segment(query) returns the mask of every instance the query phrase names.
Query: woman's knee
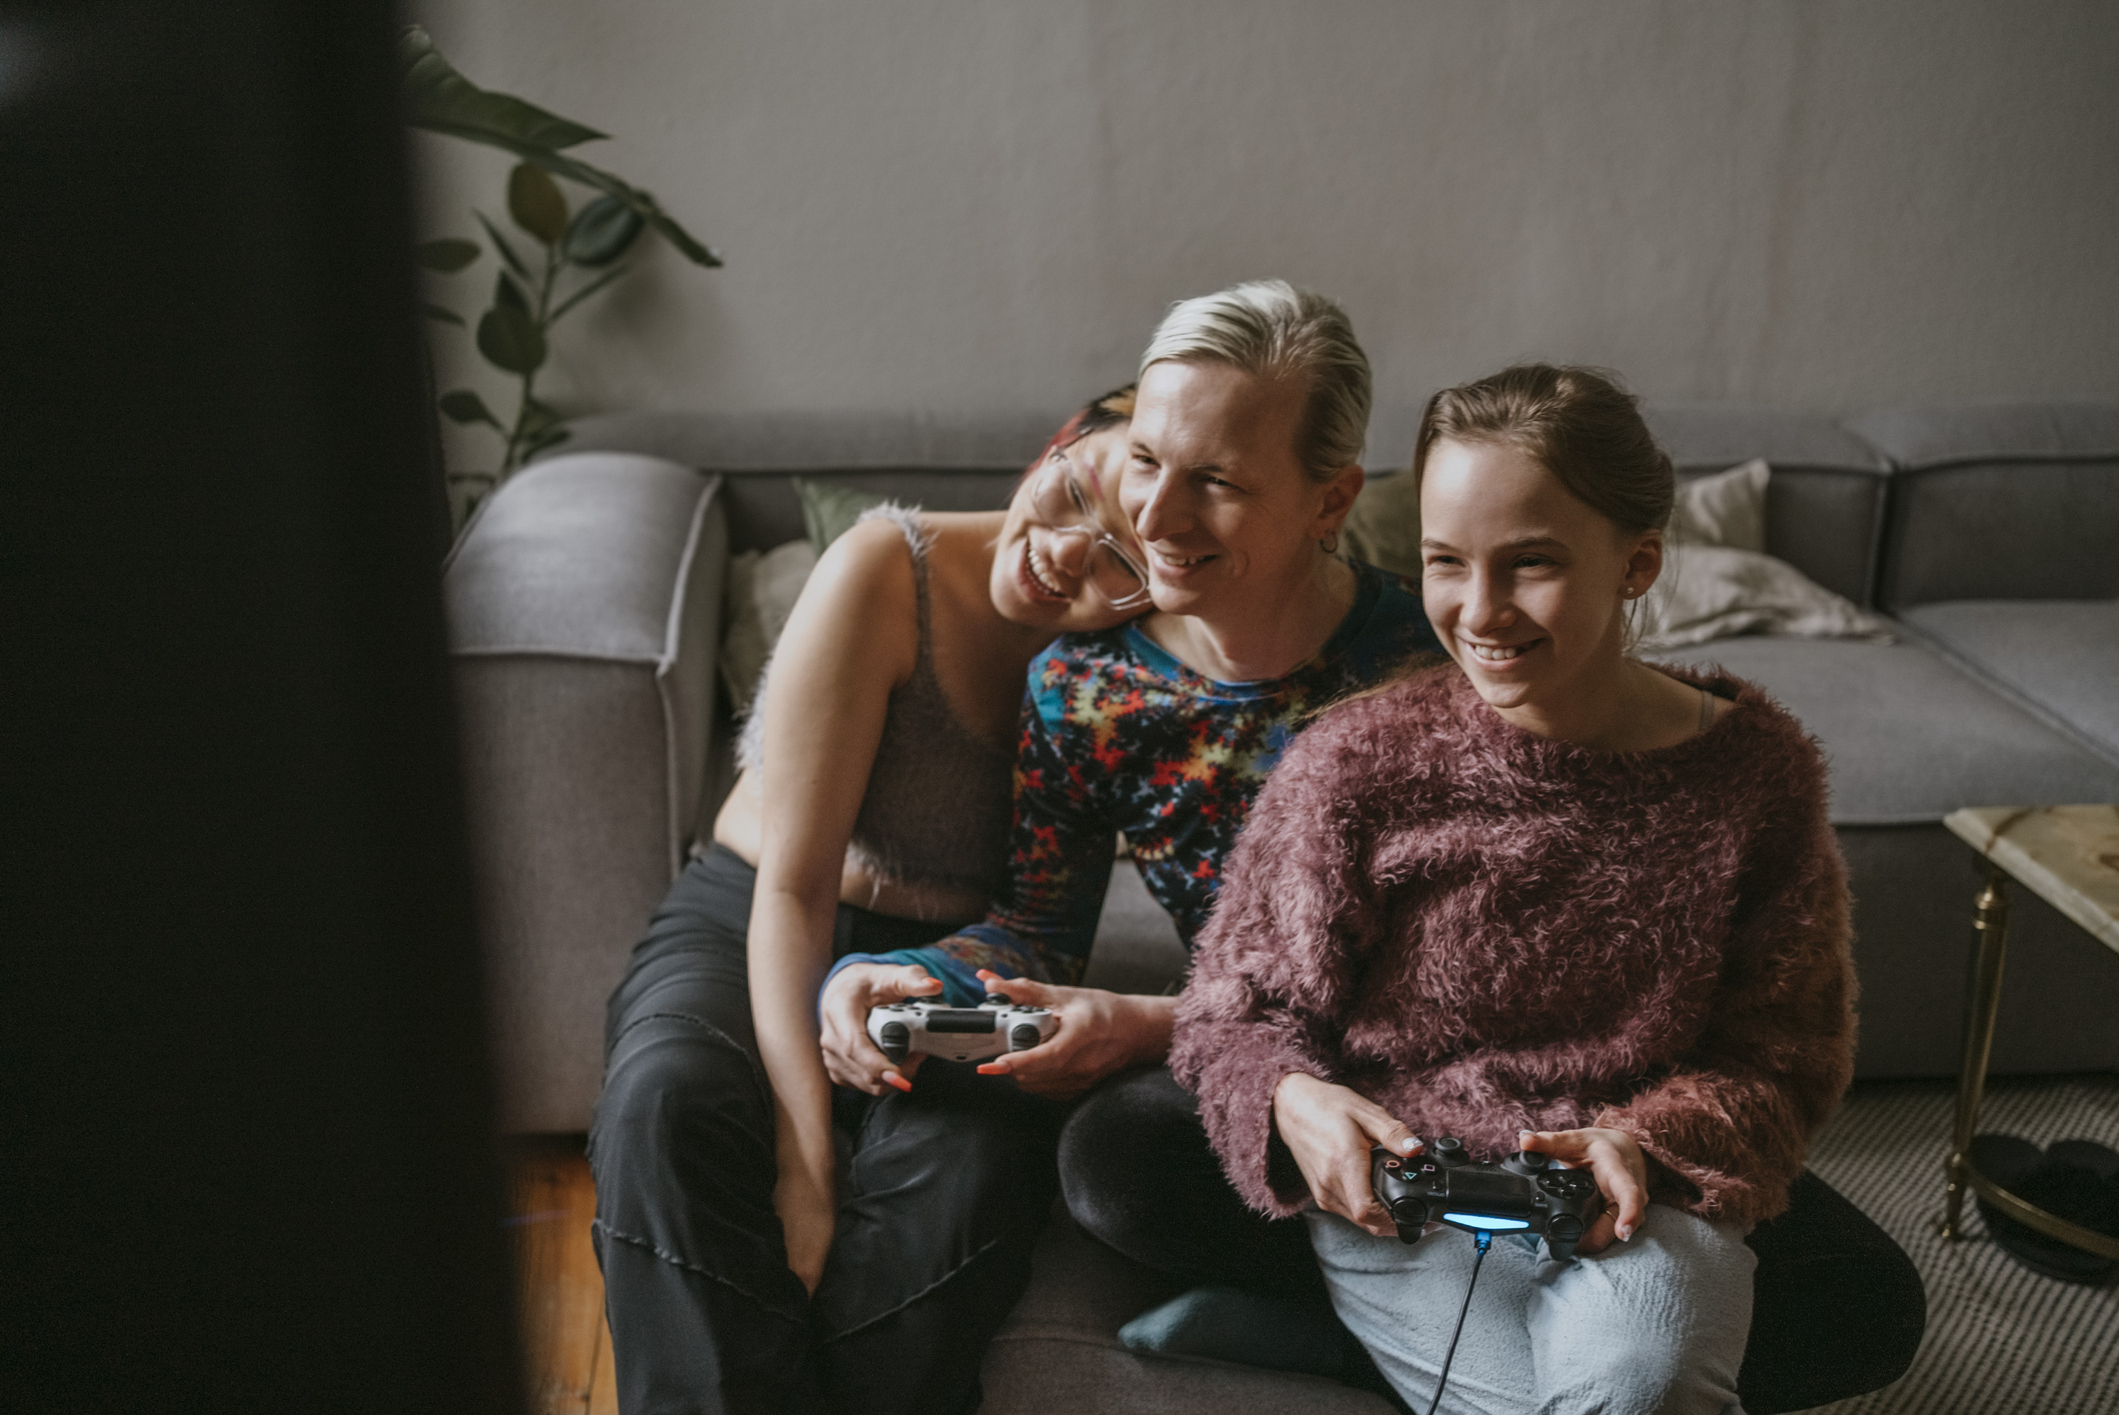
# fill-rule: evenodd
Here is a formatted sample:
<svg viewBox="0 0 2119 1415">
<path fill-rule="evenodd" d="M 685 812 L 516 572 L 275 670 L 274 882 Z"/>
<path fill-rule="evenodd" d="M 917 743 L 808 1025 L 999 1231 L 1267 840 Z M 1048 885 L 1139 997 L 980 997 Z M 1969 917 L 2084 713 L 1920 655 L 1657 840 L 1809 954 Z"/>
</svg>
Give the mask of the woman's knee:
<svg viewBox="0 0 2119 1415">
<path fill-rule="evenodd" d="M 770 1099 L 756 1061 L 731 1037 L 690 1019 L 654 1018 L 636 1023 L 617 1041 L 592 1118 L 589 1144 L 601 1187 L 609 1175 L 691 1168 L 712 1155 L 728 1159 L 758 1154 L 771 1164 L 773 1137 Z"/>
<path fill-rule="evenodd" d="M 1071 1193 L 1077 1183 L 1088 1187 L 1133 1176 L 1164 1173 L 1170 1164 L 1212 1157 L 1194 1099 L 1176 1083 L 1165 1068 L 1155 1068 L 1124 1074 L 1093 1090 L 1077 1107 L 1061 1132 L 1060 1168 Z"/>
<path fill-rule="evenodd" d="M 1558 1274 L 1532 1306 L 1530 1336 L 1541 1383 L 1553 1411 L 1670 1412 L 1674 1415 L 1721 1411 L 1737 1404 L 1736 1384 L 1749 1330 L 1753 1259 L 1735 1226 L 1711 1223 L 1680 1211 L 1654 1205 L 1633 1244 L 1617 1245 Z"/>
<path fill-rule="evenodd" d="M 1094 1091 L 1076 1108 L 1059 1137 L 1059 1171 L 1062 1191 L 1075 1221 L 1106 1244 L 1145 1261 L 1185 1225 L 1183 1215 L 1190 1207 L 1217 1197 L 1227 1186 L 1204 1132 L 1194 1099 L 1162 1067 L 1121 1076 Z"/>
</svg>

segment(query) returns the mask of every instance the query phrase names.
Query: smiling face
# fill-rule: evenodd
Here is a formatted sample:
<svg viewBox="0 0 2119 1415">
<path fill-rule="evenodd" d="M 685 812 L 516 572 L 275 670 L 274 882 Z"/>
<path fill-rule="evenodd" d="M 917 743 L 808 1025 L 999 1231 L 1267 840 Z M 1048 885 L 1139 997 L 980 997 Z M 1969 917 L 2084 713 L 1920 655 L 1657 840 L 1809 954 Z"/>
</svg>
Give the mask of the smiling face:
<svg viewBox="0 0 2119 1415">
<path fill-rule="evenodd" d="M 1035 482 L 1048 469 L 1043 462 L 1017 486 L 996 549 L 988 588 L 993 605 L 1003 616 L 1017 623 L 1050 628 L 1054 632 L 1091 632 L 1114 626 L 1146 610 L 1146 604 L 1116 609 L 1088 581 L 1087 566 L 1094 539 L 1078 532 L 1058 530 L 1042 522 L 1032 504 Z M 1145 559 L 1120 504 L 1119 494 L 1127 448 L 1127 426 L 1122 423 L 1081 437 L 1062 450 L 1100 531 L 1119 541 L 1136 564 Z"/>
<path fill-rule="evenodd" d="M 1506 714 L 1512 709 L 1547 710 L 1614 672 L 1624 659 L 1624 607 L 1646 591 L 1661 571 L 1661 532 L 1628 533 L 1574 495 L 1529 454 L 1510 443 L 1442 441 L 1435 443 L 1425 464 L 1420 498 L 1425 609 L 1437 633 L 1487 704 Z"/>
<path fill-rule="evenodd" d="M 1155 607 L 1166 613 L 1235 620 L 1287 599 L 1315 574 L 1321 557 L 1318 542 L 1337 530 L 1361 485 L 1361 470 L 1352 466 L 1328 483 L 1310 479 L 1297 456 L 1296 441 L 1306 403 L 1305 390 L 1296 382 L 1267 380 L 1224 363 L 1165 361 L 1153 364 L 1141 375 L 1122 500 L 1146 548 Z"/>
</svg>

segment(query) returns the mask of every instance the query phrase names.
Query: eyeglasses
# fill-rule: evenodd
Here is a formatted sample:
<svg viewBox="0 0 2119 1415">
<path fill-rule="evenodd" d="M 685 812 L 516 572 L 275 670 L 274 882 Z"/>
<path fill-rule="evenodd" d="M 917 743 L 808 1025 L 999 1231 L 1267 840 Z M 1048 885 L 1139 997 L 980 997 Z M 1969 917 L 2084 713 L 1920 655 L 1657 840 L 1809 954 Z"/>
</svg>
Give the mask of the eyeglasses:
<svg viewBox="0 0 2119 1415">
<path fill-rule="evenodd" d="M 1031 487 L 1030 509 L 1047 530 L 1056 535 L 1080 535 L 1090 540 L 1084 572 L 1088 583 L 1111 608 L 1134 610 L 1151 602 L 1147 573 L 1131 550 L 1102 528 L 1080 477 L 1064 450 L 1055 449 L 1036 474 Z"/>
</svg>

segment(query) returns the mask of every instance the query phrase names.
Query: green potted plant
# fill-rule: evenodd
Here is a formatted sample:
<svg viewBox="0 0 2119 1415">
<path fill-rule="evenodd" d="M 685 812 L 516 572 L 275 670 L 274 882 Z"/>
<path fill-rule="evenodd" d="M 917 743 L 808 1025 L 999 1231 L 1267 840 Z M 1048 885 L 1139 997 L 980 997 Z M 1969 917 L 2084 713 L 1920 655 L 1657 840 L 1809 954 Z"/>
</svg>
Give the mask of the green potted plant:
<svg viewBox="0 0 2119 1415">
<path fill-rule="evenodd" d="M 425 305 L 431 320 L 472 330 L 477 353 L 519 385 L 513 415 L 503 418 L 474 390 L 459 387 L 438 394 L 438 412 L 457 425 L 489 427 L 500 443 L 495 469 L 449 472 L 451 501 L 463 512 L 531 457 L 564 441 L 569 435 L 559 412 L 536 396 L 536 380 L 548 357 L 552 331 L 559 321 L 631 270 L 627 258 L 651 228 L 697 266 L 719 267 L 722 259 L 664 212 L 652 194 L 573 156 L 569 149 L 606 135 L 512 96 L 478 88 L 450 66 L 423 29 L 406 30 L 400 45 L 406 118 L 410 127 L 504 150 L 519 157 L 507 180 L 504 209 L 519 233 L 513 240 L 482 212 L 473 213 L 498 262 L 490 303 L 473 325 L 439 302 Z M 421 266 L 439 275 L 457 275 L 477 262 L 486 249 L 475 239 L 447 237 L 422 242 L 415 250 Z M 570 202 L 561 181 L 590 189 L 593 195 L 577 206 Z"/>
</svg>

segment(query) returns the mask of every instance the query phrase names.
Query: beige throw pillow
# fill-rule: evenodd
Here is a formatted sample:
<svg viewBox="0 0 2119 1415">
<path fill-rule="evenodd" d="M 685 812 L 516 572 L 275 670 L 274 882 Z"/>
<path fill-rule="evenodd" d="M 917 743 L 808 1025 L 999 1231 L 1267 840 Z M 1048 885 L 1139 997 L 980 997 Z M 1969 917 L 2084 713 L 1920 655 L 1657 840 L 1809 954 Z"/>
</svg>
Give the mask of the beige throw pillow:
<svg viewBox="0 0 2119 1415">
<path fill-rule="evenodd" d="M 1740 635 L 1759 634 L 1813 638 L 1846 638 L 1890 642 L 1894 638 L 1889 623 L 1809 579 L 1793 566 L 1766 554 L 1734 547 L 1678 543 L 1670 548 L 1662 577 L 1649 595 L 1639 648 L 1650 651 L 1677 648 Z"/>
<path fill-rule="evenodd" d="M 818 553 L 808 538 L 794 540 L 764 552 L 744 550 L 729 560 L 725 591 L 727 614 L 718 664 L 736 714 L 741 717 L 754 699 L 765 663 L 782 632 L 802 589 L 817 562 Z"/>
<path fill-rule="evenodd" d="M 1754 460 L 1680 485 L 1671 521 L 1664 570 L 1647 599 L 1639 647 L 1649 651 L 1673 649 L 1746 634 L 1893 641 L 1890 623 L 1812 581 L 1791 565 L 1765 553 L 1765 496 L 1771 469 L 1764 460 Z"/>
<path fill-rule="evenodd" d="M 1767 461 L 1755 459 L 1721 472 L 1679 483 L 1668 533 L 1671 540 L 1686 544 L 1721 546 L 1761 553 L 1765 553 L 1765 504 L 1770 471 Z"/>
</svg>

